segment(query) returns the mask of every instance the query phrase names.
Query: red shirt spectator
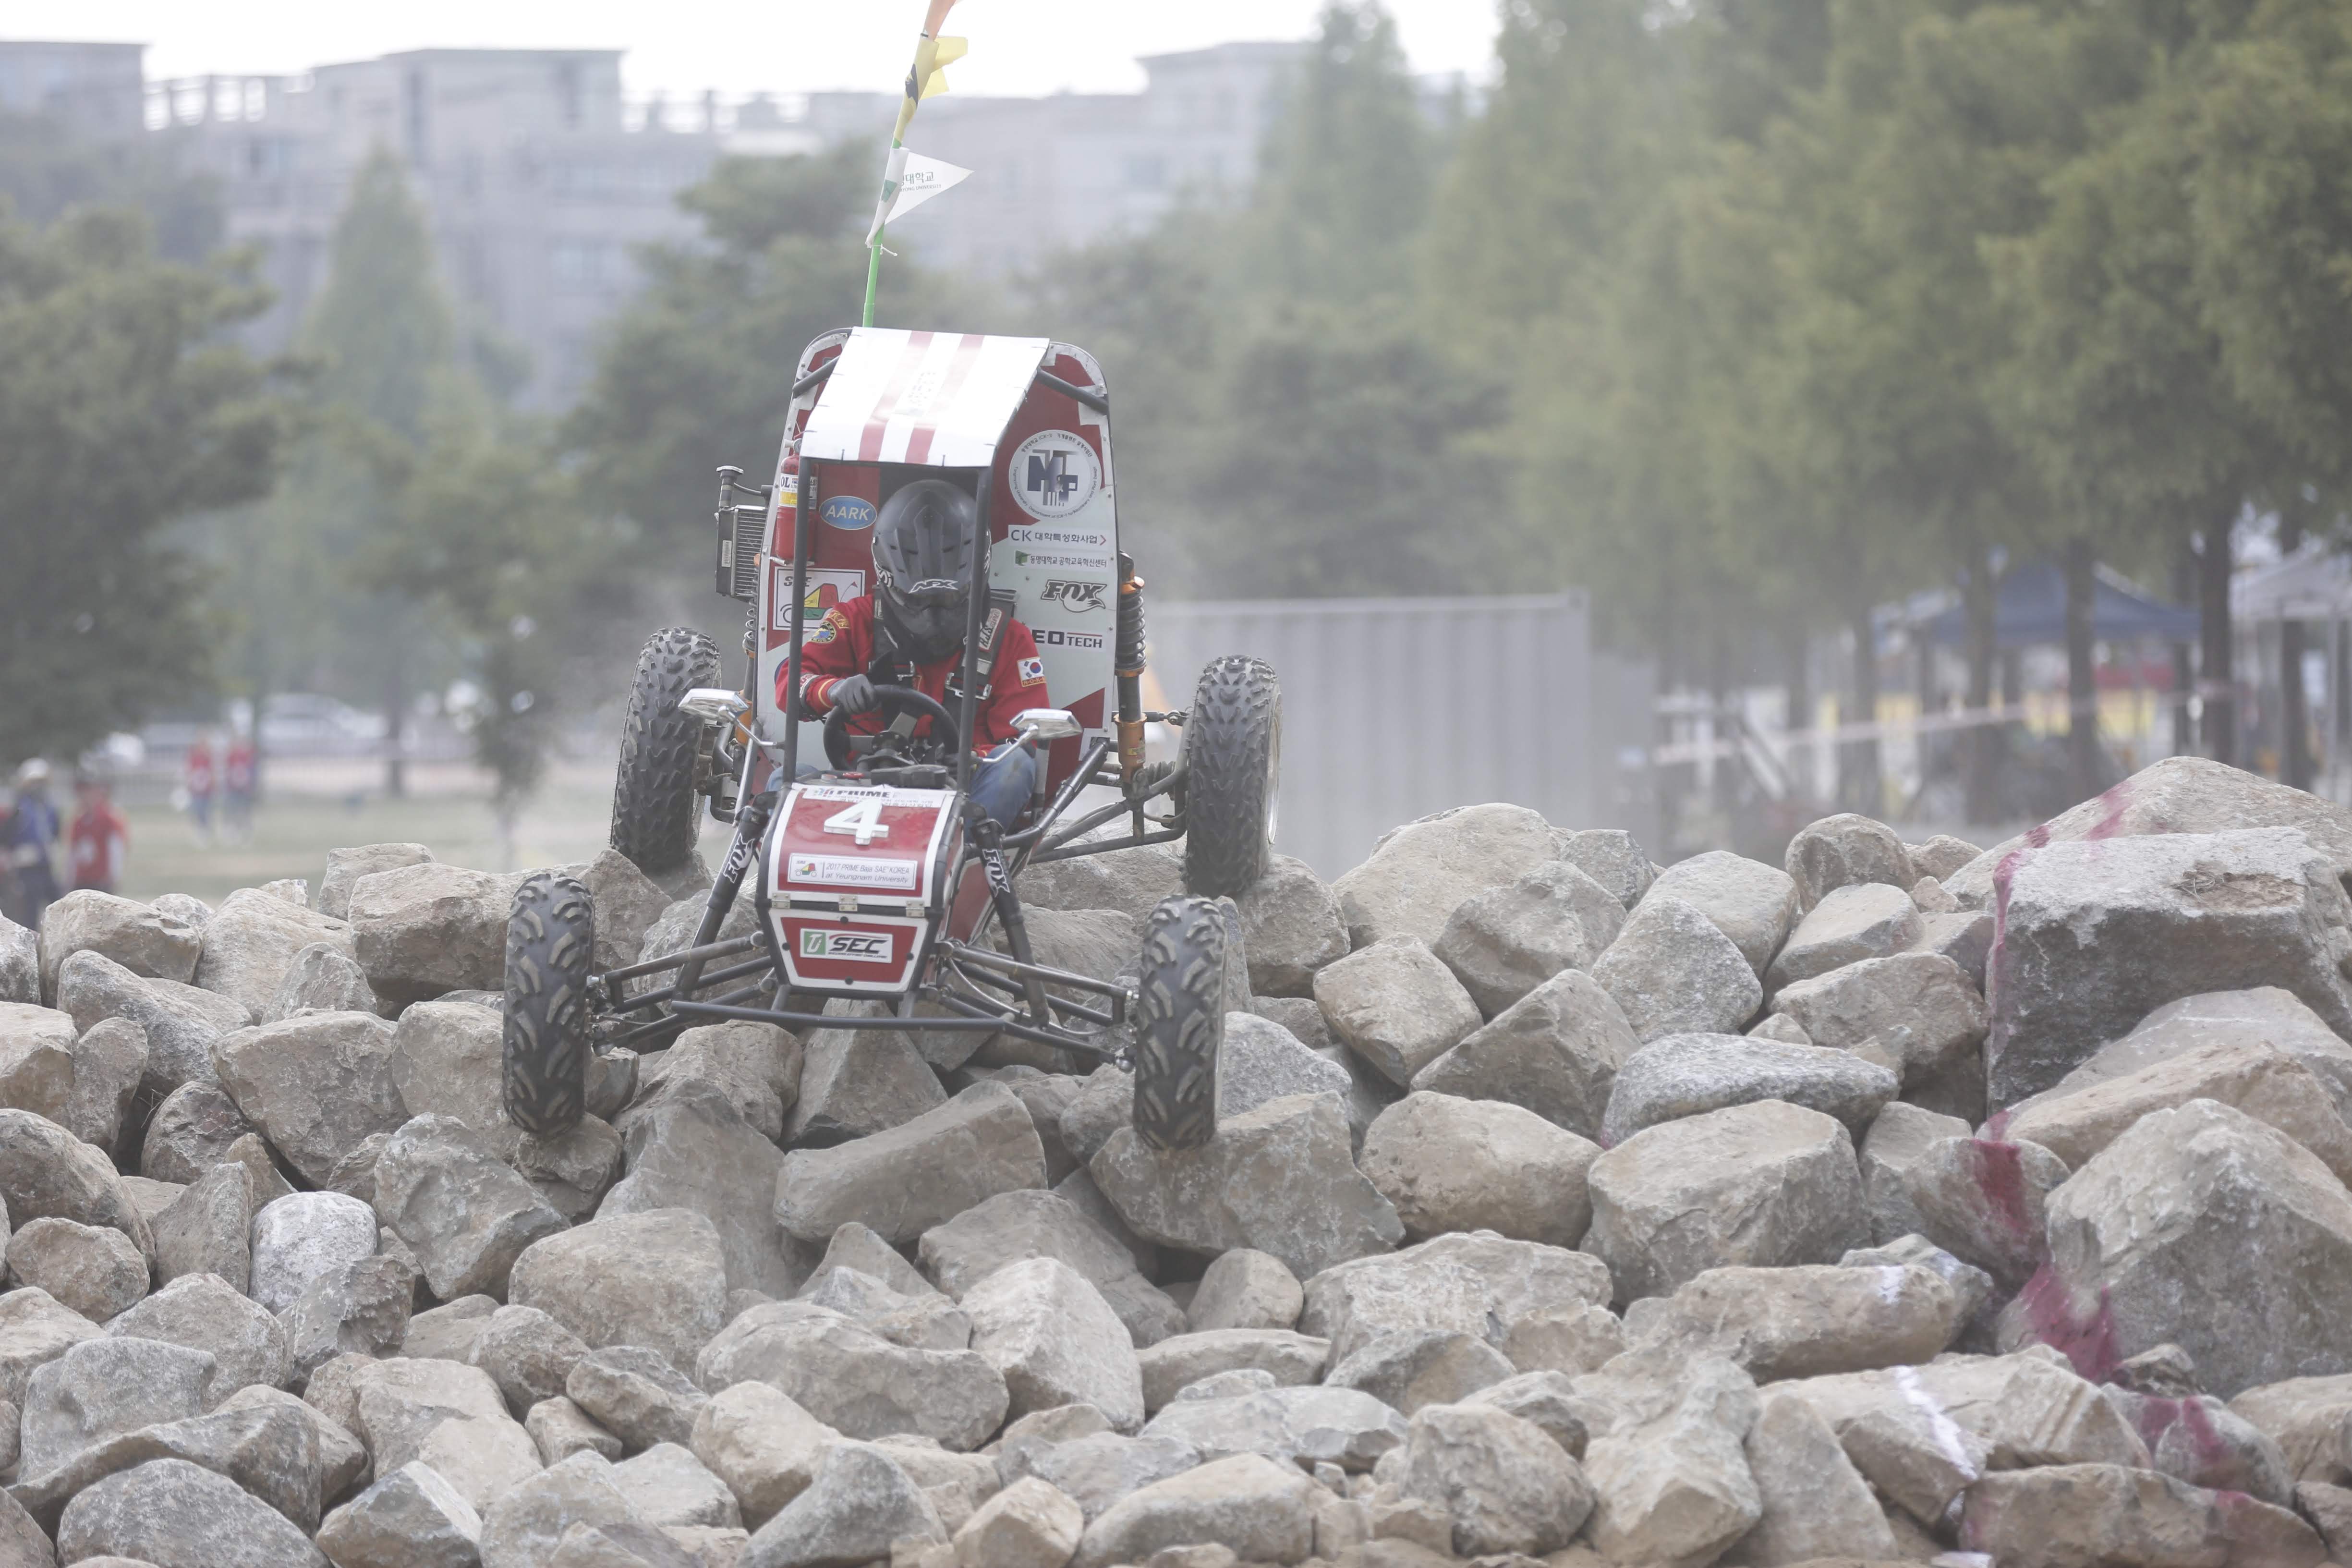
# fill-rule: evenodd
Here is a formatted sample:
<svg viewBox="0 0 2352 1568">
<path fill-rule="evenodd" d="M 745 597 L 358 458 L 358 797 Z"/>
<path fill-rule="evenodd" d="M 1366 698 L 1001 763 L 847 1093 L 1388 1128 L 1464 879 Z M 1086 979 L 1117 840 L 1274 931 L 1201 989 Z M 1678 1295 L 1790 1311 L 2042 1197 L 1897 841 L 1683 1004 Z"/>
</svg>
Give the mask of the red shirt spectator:
<svg viewBox="0 0 2352 1568">
<path fill-rule="evenodd" d="M 112 893 L 119 882 L 127 851 L 129 824 L 113 805 L 103 784 L 87 781 L 79 788 L 79 807 L 68 830 L 70 887 Z"/>
</svg>

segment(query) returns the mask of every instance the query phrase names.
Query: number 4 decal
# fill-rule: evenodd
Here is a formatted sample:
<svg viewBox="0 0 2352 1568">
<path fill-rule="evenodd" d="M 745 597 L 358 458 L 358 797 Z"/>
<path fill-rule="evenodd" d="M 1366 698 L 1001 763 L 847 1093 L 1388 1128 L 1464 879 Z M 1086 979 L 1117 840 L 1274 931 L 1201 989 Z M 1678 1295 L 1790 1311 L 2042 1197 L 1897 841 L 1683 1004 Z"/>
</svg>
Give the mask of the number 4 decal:
<svg viewBox="0 0 2352 1568">
<path fill-rule="evenodd" d="M 879 798 L 871 798 L 858 803 L 836 814 L 825 821 L 822 828 L 824 833 L 853 836 L 856 846 L 867 847 L 877 839 L 888 839 L 890 829 L 879 820 L 883 803 Z"/>
</svg>

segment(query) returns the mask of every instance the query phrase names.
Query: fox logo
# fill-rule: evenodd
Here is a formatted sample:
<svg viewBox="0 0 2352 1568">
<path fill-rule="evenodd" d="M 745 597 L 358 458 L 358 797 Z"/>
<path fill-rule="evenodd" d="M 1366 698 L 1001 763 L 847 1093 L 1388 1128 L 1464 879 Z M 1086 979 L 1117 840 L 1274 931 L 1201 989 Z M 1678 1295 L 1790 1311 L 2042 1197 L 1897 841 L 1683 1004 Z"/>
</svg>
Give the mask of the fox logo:
<svg viewBox="0 0 2352 1568">
<path fill-rule="evenodd" d="M 1060 604 L 1065 610 L 1073 614 L 1086 614 L 1104 609 L 1107 585 L 1101 583 L 1062 580 L 1051 580 L 1045 584 L 1042 594 L 1044 602 Z"/>
</svg>

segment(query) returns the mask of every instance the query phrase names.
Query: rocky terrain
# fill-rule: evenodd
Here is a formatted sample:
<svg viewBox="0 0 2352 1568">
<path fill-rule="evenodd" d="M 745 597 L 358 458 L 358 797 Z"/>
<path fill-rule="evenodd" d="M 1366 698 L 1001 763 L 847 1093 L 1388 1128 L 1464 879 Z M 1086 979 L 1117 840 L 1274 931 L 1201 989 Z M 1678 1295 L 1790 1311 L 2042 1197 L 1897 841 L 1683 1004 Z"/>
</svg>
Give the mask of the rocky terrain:
<svg viewBox="0 0 2352 1568">
<path fill-rule="evenodd" d="M 2352 1553 L 2352 812 L 2215 764 L 2176 758 L 2004 846 L 1920 843 L 1851 815 L 1813 823 L 1777 867 L 1715 852 L 1660 869 L 1630 837 L 1482 805 L 1402 826 L 1335 885 L 1284 858 L 1242 900 L 1213 1142 L 1166 1154 L 1137 1140 L 1123 1074 L 974 1037 L 707 1026 L 595 1074 L 589 1119 L 561 1139 L 525 1136 L 499 1113 L 500 962 L 512 879 L 444 866 L 415 844 L 339 850 L 319 880 L 148 904 L 78 892 L 32 932 L 0 922 L 0 1563 L 165 1568 L 1221 1568 L 1238 1563 L 1391 1568 L 1839 1563 L 2303 1568 Z M 1038 868 L 1023 879 L 1041 959 L 1108 977 L 1133 962 L 1140 916 L 1178 884 L 1176 858 L 1155 847 Z M 679 950 L 698 918 L 694 874 L 654 880 L 610 852 L 588 867 L 603 964 Z"/>
</svg>

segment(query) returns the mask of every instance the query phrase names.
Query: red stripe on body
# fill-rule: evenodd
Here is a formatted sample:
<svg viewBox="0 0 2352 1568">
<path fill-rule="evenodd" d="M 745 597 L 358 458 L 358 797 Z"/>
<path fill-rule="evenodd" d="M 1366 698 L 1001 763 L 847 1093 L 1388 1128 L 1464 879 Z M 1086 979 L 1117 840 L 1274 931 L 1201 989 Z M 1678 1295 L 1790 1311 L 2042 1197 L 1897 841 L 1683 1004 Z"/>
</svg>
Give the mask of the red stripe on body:
<svg viewBox="0 0 2352 1568">
<path fill-rule="evenodd" d="M 983 339 L 980 334 L 963 334 L 961 339 L 929 415 L 915 425 L 910 434 L 905 459 L 908 464 L 921 464 L 926 460 L 937 433 L 939 419 L 945 410 L 951 406 L 978 358 Z"/>
<path fill-rule="evenodd" d="M 929 331 L 912 331 L 892 377 L 871 411 L 860 437 L 859 460 L 870 462 L 878 460 L 887 426 L 898 400 L 924 358 L 935 333 Z"/>
</svg>

